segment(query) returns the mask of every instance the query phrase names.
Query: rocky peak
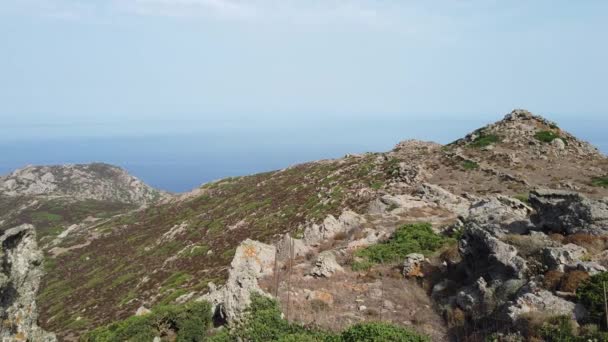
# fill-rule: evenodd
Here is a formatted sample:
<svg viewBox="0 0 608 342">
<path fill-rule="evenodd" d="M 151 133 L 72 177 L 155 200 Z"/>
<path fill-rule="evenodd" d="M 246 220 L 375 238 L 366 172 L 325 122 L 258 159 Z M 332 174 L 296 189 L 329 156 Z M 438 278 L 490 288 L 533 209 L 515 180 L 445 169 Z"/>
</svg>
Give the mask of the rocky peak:
<svg viewBox="0 0 608 342">
<path fill-rule="evenodd" d="M 46 166 L 29 166 L 19 169 L 4 177 L 0 178 L 0 194 L 11 197 L 18 196 L 36 196 L 69 197 L 76 199 L 91 199 L 113 201 L 138 204 L 145 204 L 153 202 L 167 195 L 152 188 L 120 168 L 112 165 L 100 163 L 92 163 L 90 164 L 81 164 Z"/>
<path fill-rule="evenodd" d="M 548 120 L 541 116 L 534 114 L 527 110 L 523 109 L 515 109 L 506 115 L 503 120 L 498 122 L 537 122 L 549 125 L 558 126 L 553 122 Z"/>
<path fill-rule="evenodd" d="M 497 158 L 511 154 L 508 159 L 513 159 L 514 156 L 524 161 L 553 158 L 559 158 L 595 160 L 605 159 L 605 157 L 597 148 L 562 129 L 554 122 L 523 109 L 515 109 L 509 113 L 501 120 L 478 129 L 449 145 L 455 147 L 467 148 L 467 155 L 493 156 Z M 492 153 L 478 153 L 474 151 L 492 151 Z"/>
</svg>

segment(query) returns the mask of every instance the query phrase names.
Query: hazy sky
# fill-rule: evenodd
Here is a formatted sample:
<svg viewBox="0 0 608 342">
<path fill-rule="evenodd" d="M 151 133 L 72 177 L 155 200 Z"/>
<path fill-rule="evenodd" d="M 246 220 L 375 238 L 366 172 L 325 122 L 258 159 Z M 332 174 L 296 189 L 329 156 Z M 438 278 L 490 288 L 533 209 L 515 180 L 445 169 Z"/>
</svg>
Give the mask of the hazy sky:
<svg viewBox="0 0 608 342">
<path fill-rule="evenodd" d="M 423 1 L 392 0 L 1 0 L 0 5 L 0 115 L 2 136 L 15 136 L 24 127 L 87 123 L 90 132 L 101 131 L 108 125 L 114 130 L 135 132 L 154 121 L 161 128 L 186 127 L 194 123 L 244 125 L 250 120 L 287 121 L 296 116 L 301 120 L 321 121 L 325 118 L 420 117 L 451 118 L 489 116 L 496 119 L 513 108 L 522 107 L 544 114 L 581 116 L 598 119 L 608 114 L 607 88 L 608 72 L 608 1 L 451 0 Z"/>
</svg>

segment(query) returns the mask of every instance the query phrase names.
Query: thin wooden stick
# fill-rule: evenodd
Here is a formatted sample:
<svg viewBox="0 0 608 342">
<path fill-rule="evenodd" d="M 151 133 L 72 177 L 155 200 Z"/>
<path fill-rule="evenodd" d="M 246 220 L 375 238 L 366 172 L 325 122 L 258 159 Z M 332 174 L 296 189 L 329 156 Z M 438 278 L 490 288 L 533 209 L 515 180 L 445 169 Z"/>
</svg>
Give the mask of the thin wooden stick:
<svg viewBox="0 0 608 342">
<path fill-rule="evenodd" d="M 608 327 L 608 303 L 606 291 L 606 282 L 603 282 L 603 292 L 604 296 L 605 312 L 606 323 L 606 327 Z"/>
<path fill-rule="evenodd" d="M 275 252 L 274 267 L 274 280 L 275 290 L 274 292 L 275 298 L 278 298 L 279 284 L 279 276 L 278 271 L 279 273 L 278 264 L 278 252 Z"/>
<path fill-rule="evenodd" d="M 290 246 L 289 255 L 289 269 L 288 273 L 287 290 L 287 303 L 286 318 L 289 322 L 290 312 L 290 298 L 291 286 L 290 288 L 291 282 L 291 277 L 293 265 L 294 247 L 294 241 L 292 238 L 289 245 Z"/>
</svg>

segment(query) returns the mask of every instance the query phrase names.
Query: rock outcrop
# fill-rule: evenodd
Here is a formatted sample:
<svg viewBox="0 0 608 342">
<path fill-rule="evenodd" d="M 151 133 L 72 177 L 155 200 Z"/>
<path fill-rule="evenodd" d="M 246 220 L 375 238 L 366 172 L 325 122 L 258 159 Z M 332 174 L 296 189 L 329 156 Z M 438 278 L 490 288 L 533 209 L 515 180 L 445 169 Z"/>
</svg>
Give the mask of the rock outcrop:
<svg viewBox="0 0 608 342">
<path fill-rule="evenodd" d="M 597 235 L 608 234 L 608 200 L 592 200 L 576 192 L 557 190 L 535 190 L 530 195 L 530 201 L 531 205 L 536 211 L 536 215 L 533 216 L 534 223 L 543 228 L 554 232 L 567 234 L 582 233 Z"/>
<path fill-rule="evenodd" d="M 7 196 L 61 196 L 73 199 L 90 199 L 137 204 L 146 204 L 154 202 L 168 195 L 150 187 L 138 179 L 130 175 L 124 170 L 115 166 L 99 163 L 91 164 L 84 164 L 53 166 L 30 166 L 16 170 L 10 174 L 0 179 L 0 194 Z"/>
<path fill-rule="evenodd" d="M 212 304 L 215 315 L 231 324 L 236 323 L 240 321 L 244 312 L 248 307 L 251 302 L 251 293 L 257 293 L 269 296 L 258 286 L 258 280 L 262 277 L 272 274 L 276 255 L 276 247 L 248 239 L 240 244 L 236 251 L 232 261 L 228 279 L 224 286 L 217 288 L 213 285 L 210 286 L 210 292 L 200 299 L 207 300 Z"/>
<path fill-rule="evenodd" d="M 507 306 L 507 316 L 514 322 L 523 314 L 531 312 L 536 312 L 551 313 L 551 315 L 563 315 L 570 316 L 574 319 L 579 319 L 584 317 L 584 309 L 572 302 L 556 296 L 551 292 L 541 288 L 535 282 L 530 282 L 519 291 L 515 300 Z"/>
<path fill-rule="evenodd" d="M 468 216 L 468 221 L 484 227 L 485 230 L 489 231 L 496 236 L 508 233 L 524 234 L 528 232 L 533 226 L 529 219 L 532 209 L 520 201 L 515 199 L 500 195 L 496 195 L 478 200 L 471 205 Z"/>
<path fill-rule="evenodd" d="M 467 217 L 470 205 L 470 201 L 460 196 L 455 195 L 439 186 L 433 184 L 425 183 L 419 186 L 417 190 L 417 195 L 422 199 L 429 202 L 434 203 L 439 207 L 445 208 L 460 216 Z"/>
<path fill-rule="evenodd" d="M 325 251 L 319 254 L 311 271 L 310 274 L 317 277 L 330 277 L 336 273 L 345 271 L 341 267 L 336 260 L 335 254 L 331 251 Z"/>
<path fill-rule="evenodd" d="M 361 226 L 366 221 L 363 217 L 351 211 L 347 210 L 340 215 L 338 219 L 331 215 L 326 218 L 321 224 L 313 224 L 304 230 L 304 241 L 307 246 L 316 246 L 322 242 L 332 238 L 341 233 L 347 233 Z"/>
<path fill-rule="evenodd" d="M 55 336 L 42 330 L 37 324 L 38 313 L 35 300 L 43 271 L 42 266 L 43 257 L 37 246 L 34 227 L 30 225 L 22 225 L 0 233 L 0 319 L 3 323 L 0 327 L 0 341 L 33 341 L 47 342 L 56 341 Z"/>
<path fill-rule="evenodd" d="M 479 270 L 487 269 L 491 276 L 496 279 L 513 277 L 522 278 L 527 269 L 526 261 L 522 257 L 518 256 L 518 251 L 515 247 L 504 242 L 493 236 L 486 230 L 474 223 L 470 223 L 465 228 L 463 236 L 459 244 L 459 249 L 471 273 L 475 273 Z"/>
<path fill-rule="evenodd" d="M 543 258 L 545 265 L 551 269 L 562 271 L 565 271 L 565 267 L 568 265 L 574 264 L 582 259 L 586 255 L 587 251 L 586 249 L 580 246 L 573 244 L 568 244 L 558 247 L 549 247 L 543 249 Z"/>
</svg>

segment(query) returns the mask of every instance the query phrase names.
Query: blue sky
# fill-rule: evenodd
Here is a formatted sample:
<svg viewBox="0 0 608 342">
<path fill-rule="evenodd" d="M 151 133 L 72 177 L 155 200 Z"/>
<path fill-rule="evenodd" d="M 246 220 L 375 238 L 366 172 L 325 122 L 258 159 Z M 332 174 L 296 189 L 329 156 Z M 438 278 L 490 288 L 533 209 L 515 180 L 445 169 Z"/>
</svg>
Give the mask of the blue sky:
<svg viewBox="0 0 608 342">
<path fill-rule="evenodd" d="M 487 116 L 496 119 L 511 109 L 520 107 L 551 116 L 578 115 L 595 120 L 608 114 L 606 95 L 607 65 L 608 1 L 552 1 L 444 0 L 430 1 L 384 0 L 3 0 L 0 4 L 0 112 L 5 138 L 20 135 L 12 128 L 61 126 L 72 132 L 71 125 L 85 124 L 87 134 L 111 132 L 136 133 L 150 125 L 178 131 L 195 123 L 213 125 L 220 122 L 240 125 L 252 120 L 279 124 L 292 119 L 311 120 L 388 117 L 458 118 Z"/>
</svg>

